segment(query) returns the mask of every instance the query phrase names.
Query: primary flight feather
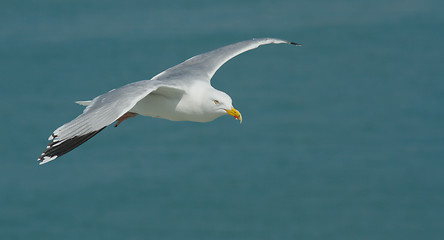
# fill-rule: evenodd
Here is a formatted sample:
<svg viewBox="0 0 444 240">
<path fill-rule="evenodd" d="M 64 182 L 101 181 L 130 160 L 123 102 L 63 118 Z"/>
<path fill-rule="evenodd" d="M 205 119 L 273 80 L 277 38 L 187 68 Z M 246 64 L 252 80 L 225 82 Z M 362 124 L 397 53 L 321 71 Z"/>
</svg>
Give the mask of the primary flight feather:
<svg viewBox="0 0 444 240">
<path fill-rule="evenodd" d="M 228 113 L 242 122 L 242 117 L 239 111 L 232 106 L 232 101 L 229 95 L 212 87 L 210 81 L 215 72 L 226 62 L 239 54 L 266 44 L 290 44 L 299 46 L 300 44 L 279 39 L 268 38 L 243 41 L 216 49 L 212 51 L 195 56 L 183 62 L 160 73 L 149 80 L 138 81 L 110 91 L 97 97 L 90 101 L 80 101 L 76 103 L 86 106 L 82 114 L 71 121 L 56 129 L 49 138 L 50 142 L 45 150 L 38 159 L 39 163 L 43 164 L 53 160 L 69 152 L 97 134 L 107 126 L 117 121 L 116 126 L 126 119 L 140 115 L 167 119 L 174 121 L 185 121 L 208 122 Z"/>
</svg>

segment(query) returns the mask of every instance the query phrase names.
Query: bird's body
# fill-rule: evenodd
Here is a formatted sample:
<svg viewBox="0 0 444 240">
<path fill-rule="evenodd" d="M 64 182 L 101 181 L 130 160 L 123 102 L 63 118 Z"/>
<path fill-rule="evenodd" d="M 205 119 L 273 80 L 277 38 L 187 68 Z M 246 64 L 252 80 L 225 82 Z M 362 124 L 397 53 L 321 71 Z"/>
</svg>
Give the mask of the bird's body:
<svg viewBox="0 0 444 240">
<path fill-rule="evenodd" d="M 161 118 L 176 121 L 209 122 L 223 115 L 228 114 L 242 121 L 241 115 L 232 105 L 232 101 L 229 95 L 212 87 L 210 81 L 215 72 L 228 60 L 241 53 L 255 48 L 261 45 L 273 43 L 277 44 L 282 43 L 300 45 L 295 43 L 279 39 L 265 38 L 245 41 L 226 46 L 191 58 L 182 63 L 164 71 L 149 80 L 138 81 L 110 91 L 97 97 L 90 101 L 80 101 L 76 103 L 87 106 L 82 114 L 73 120 L 56 129 L 49 139 L 51 141 L 46 149 L 38 159 L 41 165 L 48 162 L 72 150 L 89 139 L 115 121 L 119 124 L 125 119 L 139 115 Z"/>
<path fill-rule="evenodd" d="M 209 109 L 205 108 L 202 100 L 208 98 L 207 93 L 213 93 L 218 90 L 214 90 L 211 86 L 198 82 L 193 85 L 182 90 L 169 88 L 161 88 L 153 92 L 142 99 L 129 111 L 140 115 L 166 119 L 173 121 L 183 121 L 206 122 L 211 121 L 225 114 L 225 112 L 204 111 Z"/>
</svg>

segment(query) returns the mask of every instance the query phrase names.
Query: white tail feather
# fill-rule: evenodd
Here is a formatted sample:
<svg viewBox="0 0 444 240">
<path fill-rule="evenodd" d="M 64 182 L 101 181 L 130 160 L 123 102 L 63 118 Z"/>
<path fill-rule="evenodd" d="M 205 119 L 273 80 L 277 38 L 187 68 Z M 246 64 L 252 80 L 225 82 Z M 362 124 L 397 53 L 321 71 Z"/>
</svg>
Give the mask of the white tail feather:
<svg viewBox="0 0 444 240">
<path fill-rule="evenodd" d="M 93 101 L 90 100 L 88 101 L 77 101 L 74 103 L 80 104 L 78 105 L 86 106 L 91 105 L 89 104 Z"/>
</svg>

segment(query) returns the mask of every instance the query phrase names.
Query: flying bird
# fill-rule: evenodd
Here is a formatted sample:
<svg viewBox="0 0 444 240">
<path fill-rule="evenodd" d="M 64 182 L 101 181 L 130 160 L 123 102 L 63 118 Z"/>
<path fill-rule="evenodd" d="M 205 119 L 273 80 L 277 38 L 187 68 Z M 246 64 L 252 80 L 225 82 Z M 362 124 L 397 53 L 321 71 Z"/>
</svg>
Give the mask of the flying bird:
<svg viewBox="0 0 444 240">
<path fill-rule="evenodd" d="M 244 41 L 225 46 L 193 57 L 160 73 L 149 80 L 144 80 L 131 83 L 96 97 L 89 101 L 80 101 L 75 102 L 86 107 L 78 117 L 56 129 L 49 137 L 50 142 L 45 150 L 38 159 L 40 165 L 51 161 L 69 152 L 85 142 L 114 122 L 117 127 L 122 121 L 139 115 L 167 119 L 173 121 L 183 121 L 208 122 L 227 114 L 232 116 L 242 122 L 242 114 L 232 106 L 232 100 L 229 95 L 212 87 L 210 81 L 215 72 L 227 61 L 240 54 L 266 44 L 288 44 L 300 46 L 300 44 L 284 40 L 272 38 L 262 38 Z"/>
</svg>

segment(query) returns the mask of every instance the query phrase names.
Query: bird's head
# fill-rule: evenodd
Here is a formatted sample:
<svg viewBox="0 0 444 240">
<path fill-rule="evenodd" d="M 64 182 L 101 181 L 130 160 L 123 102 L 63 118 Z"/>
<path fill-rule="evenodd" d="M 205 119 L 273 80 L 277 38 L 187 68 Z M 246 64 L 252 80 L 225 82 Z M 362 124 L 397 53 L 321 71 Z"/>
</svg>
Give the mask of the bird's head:
<svg viewBox="0 0 444 240">
<path fill-rule="evenodd" d="M 220 91 L 214 89 L 208 100 L 207 98 L 207 103 L 212 110 L 212 111 L 217 113 L 221 115 L 228 114 L 239 120 L 241 124 L 242 122 L 242 117 L 241 113 L 232 106 L 232 101 L 231 97 L 227 94 L 221 91 Z"/>
</svg>

